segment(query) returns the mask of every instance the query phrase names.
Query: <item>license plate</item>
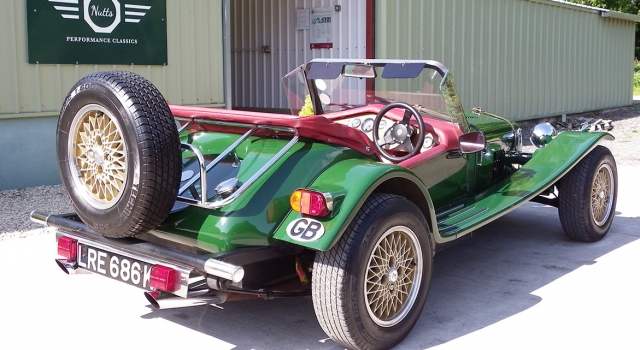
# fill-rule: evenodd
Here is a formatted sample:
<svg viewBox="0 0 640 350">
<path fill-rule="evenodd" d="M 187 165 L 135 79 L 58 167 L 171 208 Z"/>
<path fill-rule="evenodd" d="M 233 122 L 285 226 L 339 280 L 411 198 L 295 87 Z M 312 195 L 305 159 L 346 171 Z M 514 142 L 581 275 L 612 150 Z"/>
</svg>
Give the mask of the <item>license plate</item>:
<svg viewBox="0 0 640 350">
<path fill-rule="evenodd" d="M 82 268 L 98 274 L 100 274 L 143 289 L 150 289 L 150 273 L 153 265 L 106 251 L 80 243 L 78 245 L 79 254 L 78 265 Z"/>
</svg>

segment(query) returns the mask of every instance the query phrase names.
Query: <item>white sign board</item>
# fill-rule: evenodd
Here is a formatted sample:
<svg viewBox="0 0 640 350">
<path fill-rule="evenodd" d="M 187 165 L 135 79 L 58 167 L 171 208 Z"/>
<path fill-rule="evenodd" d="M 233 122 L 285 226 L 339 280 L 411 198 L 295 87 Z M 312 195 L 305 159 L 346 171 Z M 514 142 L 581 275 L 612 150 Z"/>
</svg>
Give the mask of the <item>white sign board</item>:
<svg viewBox="0 0 640 350">
<path fill-rule="evenodd" d="M 321 7 L 311 9 L 310 38 L 310 45 L 312 49 L 333 48 L 333 33 L 332 29 L 333 25 L 332 20 L 334 9 L 333 7 Z"/>
<path fill-rule="evenodd" d="M 299 30 L 309 30 L 310 28 L 310 10 L 308 9 L 296 9 L 296 29 Z"/>
</svg>

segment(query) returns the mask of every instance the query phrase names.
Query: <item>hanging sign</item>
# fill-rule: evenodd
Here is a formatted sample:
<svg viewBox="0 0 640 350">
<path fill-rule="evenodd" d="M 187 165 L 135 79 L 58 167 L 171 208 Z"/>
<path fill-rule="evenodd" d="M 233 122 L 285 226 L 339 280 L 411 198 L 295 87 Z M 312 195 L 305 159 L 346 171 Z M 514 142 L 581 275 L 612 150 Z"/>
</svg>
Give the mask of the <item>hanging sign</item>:
<svg viewBox="0 0 640 350">
<path fill-rule="evenodd" d="M 310 38 L 310 48 L 314 49 L 333 48 L 332 18 L 334 9 L 333 7 L 321 7 L 319 8 L 313 8 L 311 11 Z"/>
<path fill-rule="evenodd" d="M 166 0 L 27 0 L 28 60 L 31 64 L 100 64 L 139 65 L 167 65 Z"/>
<path fill-rule="evenodd" d="M 310 28 L 310 10 L 308 9 L 296 9 L 296 29 L 299 30 L 309 30 Z"/>
</svg>

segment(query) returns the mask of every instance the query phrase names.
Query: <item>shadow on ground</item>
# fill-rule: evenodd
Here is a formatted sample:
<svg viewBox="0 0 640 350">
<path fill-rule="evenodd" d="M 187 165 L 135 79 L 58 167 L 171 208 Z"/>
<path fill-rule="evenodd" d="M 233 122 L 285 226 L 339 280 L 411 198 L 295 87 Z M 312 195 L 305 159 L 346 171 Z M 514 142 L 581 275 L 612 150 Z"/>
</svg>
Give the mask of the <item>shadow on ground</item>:
<svg viewBox="0 0 640 350">
<path fill-rule="evenodd" d="M 530 203 L 477 231 L 471 239 L 436 255 L 430 294 L 424 311 L 416 326 L 404 342 L 423 349 L 447 342 L 493 324 L 530 308 L 541 301 L 533 292 L 582 266 L 594 264 L 596 259 L 640 238 L 640 233 L 631 232 L 631 227 L 638 224 L 638 219 L 617 217 L 607 237 L 600 242 L 589 244 L 570 241 L 563 234 L 555 208 Z M 316 321 L 311 299 L 257 300 L 222 304 L 223 309 L 211 306 L 169 310 L 152 310 L 144 318 L 163 318 L 235 345 L 237 349 L 343 349 L 327 338 Z"/>
</svg>

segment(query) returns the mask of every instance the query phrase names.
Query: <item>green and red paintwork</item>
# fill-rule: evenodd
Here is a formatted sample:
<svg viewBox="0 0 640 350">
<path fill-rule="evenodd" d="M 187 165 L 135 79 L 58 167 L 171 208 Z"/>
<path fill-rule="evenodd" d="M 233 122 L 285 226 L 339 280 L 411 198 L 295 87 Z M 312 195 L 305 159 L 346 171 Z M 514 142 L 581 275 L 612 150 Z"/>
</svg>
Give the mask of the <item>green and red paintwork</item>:
<svg viewBox="0 0 640 350">
<path fill-rule="evenodd" d="M 603 139 L 613 139 L 610 134 L 599 132 L 564 132 L 545 148 L 537 150 L 528 162 L 513 174 L 504 174 L 502 179 L 495 180 L 491 153 L 511 147 L 502 137 L 513 129 L 508 123 L 477 116 L 471 120 L 474 127 L 483 132 L 487 140 L 486 152 L 454 157 L 445 152 L 426 162 L 411 168 L 380 162 L 375 156 L 362 154 L 346 147 L 327 144 L 311 139 L 302 139 L 235 201 L 217 211 L 190 206 L 172 214 L 155 230 L 155 234 L 170 233 L 173 240 L 216 254 L 231 251 L 240 247 L 268 246 L 279 240 L 317 250 L 326 250 L 336 243 L 364 202 L 373 192 L 382 191 L 408 197 L 420 207 L 428 221 L 436 243 L 445 243 L 461 237 L 479 227 L 502 216 L 538 195 L 558 180 Z M 335 207 L 327 217 L 314 217 L 324 225 L 325 234 L 317 241 L 309 242 L 294 241 L 287 234 L 286 229 L 288 224 L 304 216 L 290 209 L 289 197 L 297 188 L 307 188 L 331 194 Z M 214 167 L 207 176 L 214 178 L 219 171 L 224 177 L 234 170 L 240 182 L 244 182 L 289 142 L 289 138 L 251 137 L 236 149 L 242 162 L 235 171 L 231 165 Z M 197 132 L 185 131 L 181 138 L 188 140 L 205 155 L 210 157 L 219 154 L 237 139 L 240 135 L 203 131 Z M 185 152 L 185 159 L 191 155 Z"/>
<path fill-rule="evenodd" d="M 72 91 L 65 105 L 79 108 L 62 111 L 58 130 L 61 171 L 70 174 L 66 183 L 78 215 L 58 216 L 33 211 L 32 220 L 58 229 L 58 266 L 67 273 L 86 270 L 143 288 L 152 288 L 144 295 L 157 309 L 223 303 L 229 299 L 311 296 L 318 322 L 329 337 L 345 347 L 360 349 L 388 349 L 402 341 L 415 325 L 427 300 L 435 253 L 530 200 L 557 207 L 560 221 L 569 239 L 595 243 L 606 235 L 614 217 L 617 192 L 617 170 L 611 152 L 597 143 L 612 136 L 601 132 L 565 132 L 559 135 L 550 124 L 537 124 L 530 138 L 539 149 L 532 153 L 522 151 L 522 132 L 512 121 L 476 108 L 466 113 L 455 88 L 451 72 L 439 62 L 426 60 L 358 60 L 316 59 L 289 72 L 282 81 L 292 115 L 168 105 L 148 81 L 132 73 L 104 72 L 86 76 Z M 116 105 L 104 95 L 128 102 Z"/>
</svg>

